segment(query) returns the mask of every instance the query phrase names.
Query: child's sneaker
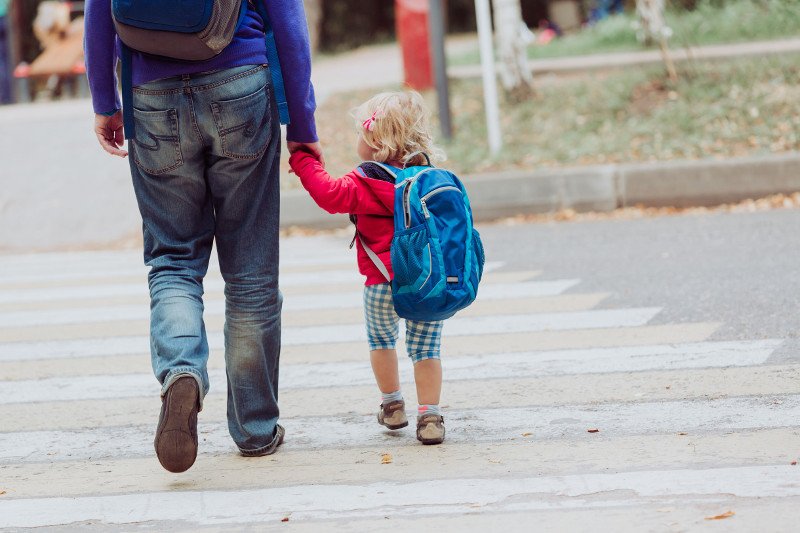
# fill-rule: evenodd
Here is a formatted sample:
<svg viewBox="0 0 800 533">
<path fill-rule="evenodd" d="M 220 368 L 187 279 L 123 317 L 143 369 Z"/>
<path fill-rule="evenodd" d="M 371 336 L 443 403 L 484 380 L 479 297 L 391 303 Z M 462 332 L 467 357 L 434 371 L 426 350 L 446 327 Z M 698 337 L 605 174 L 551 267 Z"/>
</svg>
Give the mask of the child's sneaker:
<svg viewBox="0 0 800 533">
<path fill-rule="evenodd" d="M 408 426 L 408 420 L 405 411 L 405 403 L 402 399 L 385 404 L 381 404 L 377 417 L 378 423 L 392 430 L 399 429 Z"/>
<path fill-rule="evenodd" d="M 443 442 L 445 434 L 445 430 L 443 416 L 430 414 L 418 416 L 417 423 L 417 439 L 425 445 L 435 444 L 439 444 Z"/>
</svg>

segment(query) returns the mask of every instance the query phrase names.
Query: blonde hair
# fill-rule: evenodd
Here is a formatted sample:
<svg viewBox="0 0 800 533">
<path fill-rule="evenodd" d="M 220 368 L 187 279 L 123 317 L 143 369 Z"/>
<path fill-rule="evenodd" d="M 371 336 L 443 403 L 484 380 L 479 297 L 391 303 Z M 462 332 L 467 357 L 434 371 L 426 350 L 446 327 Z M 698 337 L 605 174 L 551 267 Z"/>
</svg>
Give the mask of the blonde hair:
<svg viewBox="0 0 800 533">
<path fill-rule="evenodd" d="M 392 161 L 402 162 L 406 166 L 427 164 L 423 153 L 428 155 L 431 162 L 445 160 L 445 153 L 433 144 L 428 113 L 421 95 L 414 91 L 380 93 L 353 110 L 356 126 L 365 143 L 375 151 L 375 159 L 381 162 Z M 364 127 L 367 120 L 371 120 L 369 127 Z"/>
</svg>

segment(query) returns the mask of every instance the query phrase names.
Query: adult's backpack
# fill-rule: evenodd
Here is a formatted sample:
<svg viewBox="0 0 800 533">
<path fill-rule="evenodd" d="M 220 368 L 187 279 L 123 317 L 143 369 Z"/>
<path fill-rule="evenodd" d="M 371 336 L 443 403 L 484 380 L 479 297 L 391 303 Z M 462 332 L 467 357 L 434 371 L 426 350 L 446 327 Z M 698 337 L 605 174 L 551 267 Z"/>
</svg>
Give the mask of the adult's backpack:
<svg viewBox="0 0 800 533">
<path fill-rule="evenodd" d="M 464 185 L 452 172 L 428 165 L 410 167 L 400 170 L 387 166 L 382 167 L 395 175 L 394 232 L 390 253 L 393 272 L 392 292 L 395 311 L 403 318 L 421 321 L 436 321 L 448 318 L 475 301 L 486 258 L 480 236 L 474 228 L 470 204 Z M 375 264 L 388 280 L 388 274 L 376 254 L 364 245 L 365 250 Z"/>
<path fill-rule="evenodd" d="M 122 94 L 125 137 L 129 139 L 135 137 L 132 104 L 132 87 L 131 54 L 133 50 L 157 56 L 186 61 L 203 61 L 213 58 L 228 46 L 233 39 L 250 5 L 259 12 L 264 24 L 267 55 L 281 123 L 288 124 L 289 120 L 282 74 L 271 24 L 263 0 L 112 0 L 112 15 L 117 33 L 122 43 Z"/>
</svg>

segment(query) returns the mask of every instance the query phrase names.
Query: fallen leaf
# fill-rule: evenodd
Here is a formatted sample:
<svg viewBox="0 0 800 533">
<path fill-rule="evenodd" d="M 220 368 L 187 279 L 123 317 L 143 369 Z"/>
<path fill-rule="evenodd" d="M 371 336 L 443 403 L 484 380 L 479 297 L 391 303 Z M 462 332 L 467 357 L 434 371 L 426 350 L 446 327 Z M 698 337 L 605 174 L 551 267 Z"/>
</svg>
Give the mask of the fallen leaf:
<svg viewBox="0 0 800 533">
<path fill-rule="evenodd" d="M 722 513 L 722 514 L 709 517 L 705 517 L 705 520 L 719 520 L 728 518 L 733 516 L 736 514 L 732 511 L 728 511 L 724 513 Z"/>
<path fill-rule="evenodd" d="M 685 432 L 684 432 L 679 432 L 678 435 L 683 436 L 685 436 L 689 434 Z"/>
<path fill-rule="evenodd" d="M 593 428 L 586 430 L 590 433 L 598 433 L 599 431 L 599 429 Z"/>
<path fill-rule="evenodd" d="M 4 490 L 0 490 L 0 495 L 5 495 L 6 493 L 6 491 Z"/>
<path fill-rule="evenodd" d="M 288 517 L 283 517 L 281 520 L 281 522 L 287 522 L 289 521 L 289 517 L 287 516 Z"/>
<path fill-rule="evenodd" d="M 793 461 L 789 464 L 793 466 L 796 465 L 797 465 L 797 461 L 795 461 L 797 460 Z M 1 492 L 0 494 L 2 494 Z"/>
<path fill-rule="evenodd" d="M 522 434 L 523 437 L 527 437 L 532 435 L 532 433 L 530 432 L 526 432 Z"/>
<path fill-rule="evenodd" d="M 382 453 L 381 463 L 384 464 L 388 464 L 393 462 L 393 458 L 391 454 L 387 453 L 383 454 Z"/>
</svg>

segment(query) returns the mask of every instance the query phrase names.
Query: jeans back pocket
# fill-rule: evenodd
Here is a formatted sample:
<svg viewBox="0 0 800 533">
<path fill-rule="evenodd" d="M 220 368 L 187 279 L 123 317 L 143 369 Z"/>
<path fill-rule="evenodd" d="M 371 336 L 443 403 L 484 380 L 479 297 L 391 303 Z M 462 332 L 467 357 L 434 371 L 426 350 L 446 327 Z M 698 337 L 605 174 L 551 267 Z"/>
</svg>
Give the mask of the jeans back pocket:
<svg viewBox="0 0 800 533">
<path fill-rule="evenodd" d="M 142 111 L 134 108 L 134 118 L 136 129 L 135 138 L 131 144 L 133 148 L 133 159 L 137 166 L 144 172 L 154 175 L 164 174 L 177 168 L 183 164 L 178 125 L 178 118 L 176 109 L 171 109 L 160 111 Z"/>
<path fill-rule="evenodd" d="M 269 143 L 271 136 L 271 112 L 269 88 L 268 84 L 251 94 L 236 99 L 215 101 L 211 105 L 214 120 L 220 139 L 223 156 L 238 159 L 256 159 L 264 153 Z"/>
</svg>

